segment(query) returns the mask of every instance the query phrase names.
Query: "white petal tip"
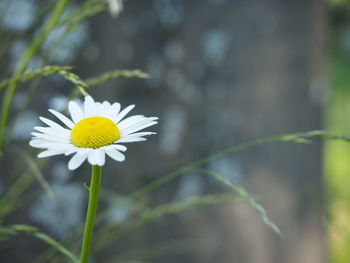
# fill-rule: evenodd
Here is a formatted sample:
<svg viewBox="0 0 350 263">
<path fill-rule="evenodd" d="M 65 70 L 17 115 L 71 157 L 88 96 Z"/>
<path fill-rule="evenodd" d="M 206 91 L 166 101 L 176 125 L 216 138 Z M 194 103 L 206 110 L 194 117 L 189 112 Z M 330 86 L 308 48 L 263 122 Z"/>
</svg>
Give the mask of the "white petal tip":
<svg viewBox="0 0 350 263">
<path fill-rule="evenodd" d="M 84 99 L 86 100 L 84 101 L 90 100 L 88 101 L 93 101 L 94 102 L 93 98 L 89 95 L 87 97 L 86 95 Z"/>
<path fill-rule="evenodd" d="M 123 145 L 116 145 L 116 149 L 118 149 L 120 151 L 125 152 L 127 149 L 127 147 Z"/>
<path fill-rule="evenodd" d="M 39 158 L 46 158 L 48 156 L 46 156 L 41 153 L 40 153 L 36 156 Z"/>
<path fill-rule="evenodd" d="M 35 148 L 39 148 L 37 144 L 33 141 L 31 141 L 30 140 L 29 145 Z"/>
<path fill-rule="evenodd" d="M 75 154 L 70 160 L 68 163 L 68 169 L 70 170 L 74 170 L 81 166 L 84 161 L 86 160 L 87 156 L 88 155 L 83 155 Z"/>
<path fill-rule="evenodd" d="M 68 169 L 71 171 L 75 170 L 81 166 L 81 164 L 79 165 L 77 165 L 73 163 L 73 164 L 69 162 L 68 165 Z"/>
<path fill-rule="evenodd" d="M 121 157 L 115 160 L 119 162 L 124 162 L 125 160 L 125 156 L 123 155 L 124 156 L 119 156 Z"/>
</svg>

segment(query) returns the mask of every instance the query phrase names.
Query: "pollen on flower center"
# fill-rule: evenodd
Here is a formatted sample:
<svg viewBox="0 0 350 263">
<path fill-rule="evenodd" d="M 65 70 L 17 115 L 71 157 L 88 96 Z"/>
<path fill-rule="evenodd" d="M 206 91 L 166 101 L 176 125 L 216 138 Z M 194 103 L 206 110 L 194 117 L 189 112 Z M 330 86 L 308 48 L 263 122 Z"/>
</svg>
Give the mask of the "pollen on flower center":
<svg viewBox="0 0 350 263">
<path fill-rule="evenodd" d="M 120 132 L 117 126 L 114 122 L 107 118 L 101 117 L 90 117 L 79 121 L 74 127 L 71 132 L 70 136 L 72 144 L 78 147 L 83 148 L 94 148 L 94 149 L 114 143 L 120 136 Z"/>
</svg>

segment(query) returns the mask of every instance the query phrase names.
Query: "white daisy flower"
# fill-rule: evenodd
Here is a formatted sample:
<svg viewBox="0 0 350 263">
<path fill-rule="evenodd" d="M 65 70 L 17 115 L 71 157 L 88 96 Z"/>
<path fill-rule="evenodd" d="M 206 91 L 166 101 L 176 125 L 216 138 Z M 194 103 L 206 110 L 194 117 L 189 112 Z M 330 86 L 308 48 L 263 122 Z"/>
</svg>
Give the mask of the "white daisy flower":
<svg viewBox="0 0 350 263">
<path fill-rule="evenodd" d="M 106 101 L 102 103 L 94 101 L 91 96 L 86 96 L 82 109 L 74 100 L 69 102 L 69 110 L 71 119 L 60 113 L 51 109 L 48 110 L 59 119 L 66 127 L 60 125 L 53 121 L 43 117 L 38 117 L 49 127 L 33 127 L 39 132 L 32 132 L 33 137 L 29 144 L 34 148 L 47 149 L 38 155 L 39 158 L 62 154 L 67 155 L 74 154 L 68 163 L 68 167 L 71 171 L 77 168 L 87 159 L 91 165 L 103 166 L 105 163 L 105 154 L 117 161 L 121 162 L 125 160 L 125 155 L 120 152 L 125 152 L 127 148 L 120 143 L 138 142 L 147 140 L 143 136 L 155 134 L 154 132 L 138 132 L 148 127 L 157 124 L 158 117 L 146 117 L 142 115 L 136 115 L 123 119 L 136 105 L 131 105 L 122 110 L 120 104 L 116 102 L 112 104 Z"/>
<path fill-rule="evenodd" d="M 107 0 L 109 9 L 110 12 L 113 17 L 116 17 L 122 12 L 123 8 L 123 1 L 121 0 Z"/>
</svg>

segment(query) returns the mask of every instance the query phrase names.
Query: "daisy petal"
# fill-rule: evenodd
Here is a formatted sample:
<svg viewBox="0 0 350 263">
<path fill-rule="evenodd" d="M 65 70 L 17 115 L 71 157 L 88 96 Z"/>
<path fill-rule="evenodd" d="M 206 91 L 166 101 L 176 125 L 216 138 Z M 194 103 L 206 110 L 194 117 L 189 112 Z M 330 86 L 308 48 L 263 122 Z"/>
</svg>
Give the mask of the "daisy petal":
<svg viewBox="0 0 350 263">
<path fill-rule="evenodd" d="M 136 132 L 138 133 L 133 133 L 127 136 L 139 137 L 151 135 L 155 135 L 157 133 L 153 132 Z"/>
<path fill-rule="evenodd" d="M 34 132 L 33 132 L 30 134 L 36 137 L 34 138 L 39 138 L 51 141 L 60 142 L 64 143 L 67 142 L 68 142 L 68 140 L 64 138 L 58 137 L 54 135 L 40 133 Z"/>
<path fill-rule="evenodd" d="M 121 107 L 120 103 L 116 102 L 114 103 L 109 107 L 108 111 L 105 112 L 105 116 L 103 116 L 111 119 L 116 118 L 120 111 Z"/>
<path fill-rule="evenodd" d="M 121 131 L 121 136 L 125 136 L 133 133 L 146 128 L 153 125 L 158 124 L 156 123 L 158 122 L 155 121 L 151 122 L 144 124 L 131 127 L 128 129 Z"/>
<path fill-rule="evenodd" d="M 99 163 L 96 165 L 103 166 L 105 163 L 105 151 L 102 151 L 101 149 L 99 156 Z"/>
<path fill-rule="evenodd" d="M 39 127 L 35 126 L 34 129 L 42 133 L 56 136 L 62 138 L 66 139 L 70 137 L 70 130 L 66 129 L 66 131 L 65 132 L 59 133 L 50 127 Z"/>
<path fill-rule="evenodd" d="M 70 150 L 68 151 L 72 150 L 72 145 L 69 144 L 64 142 L 51 141 L 45 140 L 47 141 L 39 142 L 38 141 L 38 146 L 42 146 L 40 148 L 44 147 L 48 149 L 49 150 L 63 150 L 65 151 Z"/>
<path fill-rule="evenodd" d="M 113 145 L 113 148 L 117 149 L 117 150 L 125 152 L 127 149 L 127 147 L 123 145 L 120 145 L 117 144 Z"/>
<path fill-rule="evenodd" d="M 102 116 L 106 116 L 104 115 L 107 114 L 111 106 L 111 104 L 109 102 L 105 101 L 102 103 L 102 109 L 101 107 L 102 115 Z"/>
<path fill-rule="evenodd" d="M 43 149 L 48 148 L 49 142 L 48 144 L 47 140 L 34 138 L 35 139 L 32 139 L 29 143 L 29 145 L 35 148 L 39 148 Z"/>
<path fill-rule="evenodd" d="M 91 96 L 87 96 L 85 97 L 84 106 L 84 111 L 85 117 L 89 117 L 96 116 L 95 102 L 94 101 Z"/>
<path fill-rule="evenodd" d="M 76 102 L 72 101 L 70 101 L 68 107 L 69 107 L 69 111 L 72 119 L 74 123 L 76 123 L 80 121 L 80 120 L 84 118 L 84 117 L 83 113 L 81 109 Z"/>
<path fill-rule="evenodd" d="M 43 117 L 39 117 L 40 120 L 58 132 L 65 132 L 63 131 L 67 130 L 58 124 L 48 119 Z"/>
<path fill-rule="evenodd" d="M 34 138 L 29 143 L 32 147 L 45 149 L 46 148 L 49 150 L 55 150 L 70 151 L 75 147 L 69 143 L 57 142 L 49 141 L 44 139 L 38 138 Z"/>
<path fill-rule="evenodd" d="M 145 138 L 137 137 L 126 137 L 121 139 L 120 140 L 119 138 L 118 143 L 126 143 L 135 142 L 146 141 L 146 139 Z"/>
<path fill-rule="evenodd" d="M 87 148 L 78 148 L 78 154 L 81 155 L 86 155 L 92 151 L 93 151 L 93 149 Z"/>
<path fill-rule="evenodd" d="M 101 149 L 93 149 L 88 155 L 88 160 L 91 165 L 99 165 L 100 162 L 101 164 L 101 160 L 103 152 Z"/>
<path fill-rule="evenodd" d="M 68 163 L 68 169 L 70 170 L 74 170 L 78 168 L 86 159 L 87 158 L 87 154 L 79 154 L 79 152 L 73 156 Z"/>
<path fill-rule="evenodd" d="M 135 106 L 136 105 L 131 105 L 127 107 L 119 113 L 115 119 L 112 120 L 116 123 L 117 123 L 125 117 Z"/>
<path fill-rule="evenodd" d="M 63 151 L 51 150 L 48 150 L 44 151 L 37 155 L 38 158 L 43 158 L 51 156 L 58 155 L 63 153 Z"/>
<path fill-rule="evenodd" d="M 76 147 L 69 143 L 61 143 L 53 142 L 55 143 L 50 143 L 50 145 L 48 147 L 49 150 L 61 150 L 65 152 L 69 151 L 76 150 Z"/>
<path fill-rule="evenodd" d="M 65 152 L 64 153 L 65 156 L 68 156 L 72 154 L 78 153 L 79 150 L 74 148 L 70 150 L 68 150 Z"/>
<path fill-rule="evenodd" d="M 121 162 L 125 160 L 125 156 L 117 150 L 115 149 L 106 149 L 105 151 L 107 155 L 111 157 L 113 159 L 117 161 Z"/>
<path fill-rule="evenodd" d="M 64 115 L 52 109 L 49 109 L 49 111 L 65 124 L 65 125 L 71 129 L 74 127 L 74 123 Z"/>
<path fill-rule="evenodd" d="M 76 153 L 80 155 L 86 155 L 86 157 L 91 150 L 92 152 L 92 149 L 88 148 L 82 148 L 76 147 L 72 145 L 71 145 L 70 149 L 65 152 L 64 155 L 68 156 L 68 155 Z"/>
<path fill-rule="evenodd" d="M 136 115 L 127 118 L 123 120 L 118 123 L 118 127 L 122 129 L 127 128 L 135 124 L 137 124 L 142 121 L 146 119 L 143 115 Z"/>
<path fill-rule="evenodd" d="M 141 126 L 145 124 L 153 122 L 153 123 L 157 123 L 155 118 L 146 118 L 145 117 L 141 118 L 128 120 L 127 122 L 122 123 L 123 121 L 121 123 L 123 124 L 118 123 L 118 127 L 125 132 L 130 129 L 133 129 L 137 127 Z M 127 133 L 129 133 L 128 131 Z"/>
<path fill-rule="evenodd" d="M 123 145 L 117 144 L 113 144 L 111 145 L 105 146 L 101 148 L 102 150 L 111 149 L 116 149 L 120 151 L 125 152 L 127 149 L 127 147 Z"/>
<path fill-rule="evenodd" d="M 96 117 L 97 116 L 101 116 L 102 114 L 102 104 L 99 102 L 95 102 Z"/>
</svg>

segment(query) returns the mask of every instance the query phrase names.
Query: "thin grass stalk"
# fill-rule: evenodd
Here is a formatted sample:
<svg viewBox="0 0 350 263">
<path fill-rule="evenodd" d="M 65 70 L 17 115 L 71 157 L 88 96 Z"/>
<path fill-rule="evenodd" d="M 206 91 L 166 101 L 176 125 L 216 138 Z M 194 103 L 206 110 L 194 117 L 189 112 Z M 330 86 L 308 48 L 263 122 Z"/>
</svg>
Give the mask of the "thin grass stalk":
<svg viewBox="0 0 350 263">
<path fill-rule="evenodd" d="M 54 249 L 64 256 L 68 259 L 70 263 L 78 263 L 78 259 L 67 249 L 58 242 L 46 234 L 39 232 L 37 228 L 32 226 L 26 225 L 11 225 L 7 226 L 0 226 L 0 230 L 1 236 L 4 239 L 8 238 L 8 236 L 12 235 L 16 235 L 21 233 L 25 233 L 26 234 L 31 235 L 44 242 L 51 246 Z"/>
<path fill-rule="evenodd" d="M 13 97 L 16 91 L 19 81 L 24 73 L 30 61 L 36 52 L 44 41 L 51 30 L 57 25 L 58 21 L 64 10 L 69 1 L 70 0 L 61 0 L 57 2 L 57 3 L 49 19 L 43 27 L 41 31 L 28 48 L 23 55 L 18 67 L 16 71 L 14 80 L 10 82 L 6 90 L 3 100 L 1 108 L 0 119 L 0 151 L 3 151 L 5 131 L 7 124 L 9 112 Z"/>
</svg>

